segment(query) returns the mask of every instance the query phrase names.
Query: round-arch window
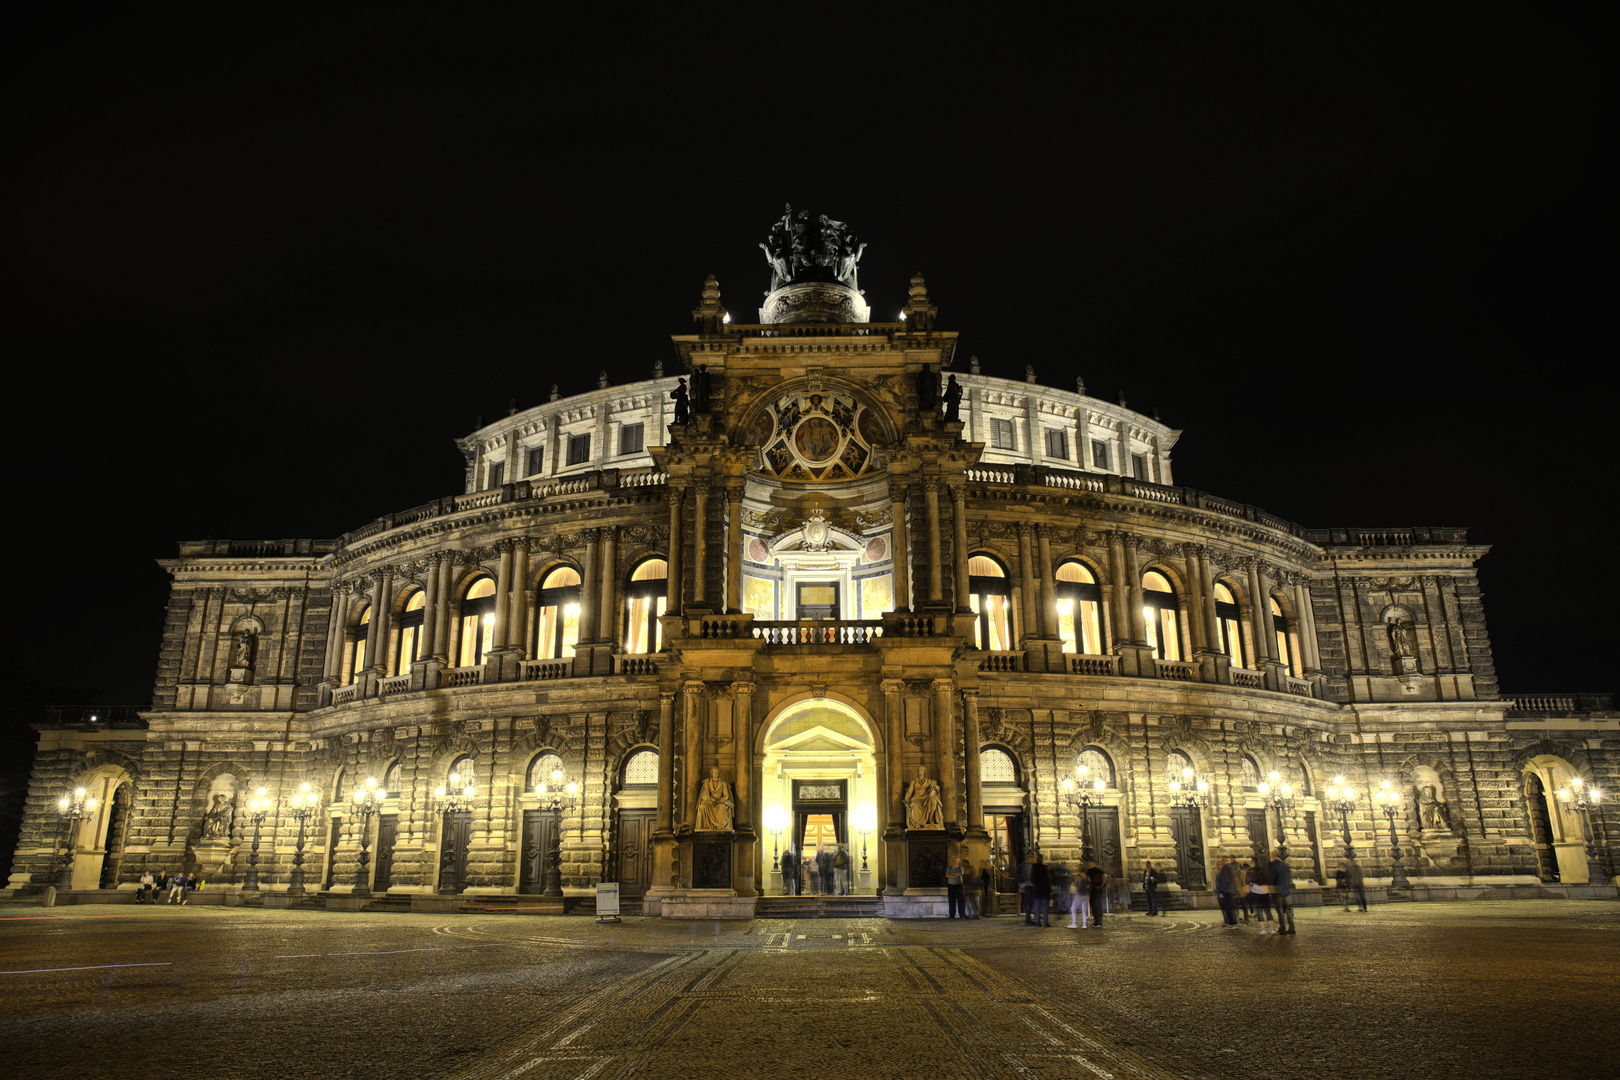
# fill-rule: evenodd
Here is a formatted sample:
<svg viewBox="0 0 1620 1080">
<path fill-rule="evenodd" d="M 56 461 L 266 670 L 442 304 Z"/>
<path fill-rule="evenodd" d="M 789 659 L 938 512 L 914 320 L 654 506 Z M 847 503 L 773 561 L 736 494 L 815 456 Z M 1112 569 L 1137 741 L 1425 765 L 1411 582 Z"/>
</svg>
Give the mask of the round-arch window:
<svg viewBox="0 0 1620 1080">
<path fill-rule="evenodd" d="M 1016 784 L 1018 780 L 1015 763 L 1011 756 L 1001 749 L 988 748 L 981 750 L 981 782 L 992 783 Z"/>
<path fill-rule="evenodd" d="M 626 763 L 624 769 L 624 783 L 625 787 L 638 786 L 655 786 L 658 781 L 658 752 L 651 750 L 642 750 L 632 755 Z"/>
<path fill-rule="evenodd" d="M 1275 637 L 1276 657 L 1287 665 L 1290 673 L 1297 676 L 1299 674 L 1289 647 L 1288 621 L 1277 598 L 1273 596 L 1268 599 L 1272 616 Z"/>
<path fill-rule="evenodd" d="M 367 660 L 366 654 L 368 633 L 371 614 L 369 605 L 360 615 L 356 625 L 355 636 L 352 650 L 351 671 L 351 681 L 358 681 L 366 666 Z"/>
<path fill-rule="evenodd" d="M 1100 655 L 1103 651 L 1100 625 L 1101 591 L 1090 569 L 1078 561 L 1068 560 L 1057 568 L 1055 589 L 1058 630 L 1064 652 Z"/>
<path fill-rule="evenodd" d="M 1231 664 L 1236 667 L 1245 668 L 1240 616 L 1233 592 L 1225 583 L 1215 582 L 1214 591 L 1216 623 L 1219 632 L 1221 649 L 1228 655 Z"/>
<path fill-rule="evenodd" d="M 395 797 L 399 795 L 403 774 L 402 765 L 397 761 L 388 766 L 384 774 L 383 785 L 386 792 Z"/>
<path fill-rule="evenodd" d="M 628 653 L 645 653 L 661 651 L 662 646 L 660 617 L 666 611 L 668 567 L 663 558 L 652 558 L 640 563 L 633 571 L 625 591 L 623 615 L 624 650 Z"/>
<path fill-rule="evenodd" d="M 578 642 L 581 607 L 581 577 L 572 567 L 562 566 L 553 570 L 544 577 L 538 596 L 536 626 L 535 659 L 559 659 L 573 657 Z"/>
<path fill-rule="evenodd" d="M 1098 779 L 1103 780 L 1106 788 L 1115 788 L 1115 774 L 1112 759 L 1103 751 L 1094 747 L 1087 747 L 1077 757 L 1077 779 L 1088 788 Z"/>
<path fill-rule="evenodd" d="M 1154 650 L 1155 657 L 1160 660 L 1177 661 L 1182 660 L 1178 620 L 1178 610 L 1173 587 L 1164 575 L 1156 571 L 1147 571 L 1142 578 L 1144 619 L 1147 632 L 1148 643 Z"/>
<path fill-rule="evenodd" d="M 1241 783 L 1244 790 L 1250 792 L 1256 791 L 1260 783 L 1260 768 L 1253 758 L 1244 754 L 1240 759 Z"/>
<path fill-rule="evenodd" d="M 1190 758 L 1184 751 L 1173 750 L 1168 754 L 1167 765 L 1168 779 L 1186 784 L 1193 774 L 1193 764 Z"/>
<path fill-rule="evenodd" d="M 553 752 L 547 752 L 534 759 L 530 766 L 526 780 L 527 791 L 535 791 L 538 785 L 543 783 L 549 786 L 556 782 L 553 774 L 564 770 L 563 762 L 560 756 Z"/>
<path fill-rule="evenodd" d="M 984 555 L 970 557 L 968 566 L 970 605 L 977 617 L 974 622 L 975 644 L 977 648 L 993 651 L 1011 650 L 1009 614 L 1010 602 L 1010 586 L 1005 570 L 996 560 Z"/>
<path fill-rule="evenodd" d="M 399 647 L 396 657 L 393 675 L 408 674 L 413 663 L 420 658 L 419 654 L 425 613 L 426 592 L 420 589 L 415 591 L 407 601 L 399 619 Z"/>
<path fill-rule="evenodd" d="M 461 605 L 461 631 L 458 664 L 463 667 L 481 664 L 493 647 L 495 596 L 496 586 L 494 580 L 486 576 L 480 578 L 469 588 Z"/>
<path fill-rule="evenodd" d="M 463 785 L 473 782 L 475 771 L 475 762 L 473 757 L 469 755 L 464 755 L 455 759 L 448 771 L 447 776 L 458 778 L 451 783 Z"/>
</svg>

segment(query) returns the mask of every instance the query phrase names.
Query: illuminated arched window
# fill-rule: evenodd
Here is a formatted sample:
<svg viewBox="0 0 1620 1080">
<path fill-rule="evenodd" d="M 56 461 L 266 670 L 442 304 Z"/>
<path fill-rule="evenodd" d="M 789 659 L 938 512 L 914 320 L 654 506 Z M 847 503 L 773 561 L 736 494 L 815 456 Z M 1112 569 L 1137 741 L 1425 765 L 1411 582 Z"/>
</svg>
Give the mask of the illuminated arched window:
<svg viewBox="0 0 1620 1080">
<path fill-rule="evenodd" d="M 534 655 L 536 659 L 557 659 L 573 657 L 578 642 L 581 598 L 581 577 L 572 567 L 562 566 L 551 571 L 542 581 L 538 596 L 538 610 Z"/>
<path fill-rule="evenodd" d="M 655 750 L 645 749 L 633 753 L 626 762 L 623 771 L 623 787 L 655 787 L 658 782 L 659 755 Z"/>
<path fill-rule="evenodd" d="M 1256 792 L 1261 782 L 1261 772 L 1257 763 L 1250 755 L 1240 755 L 1241 783 L 1244 792 Z"/>
<path fill-rule="evenodd" d="M 475 759 L 470 755 L 461 755 L 453 761 L 446 775 L 446 787 L 453 790 L 460 790 L 469 785 L 475 784 Z"/>
<path fill-rule="evenodd" d="M 1195 775 L 1194 767 L 1190 756 L 1179 750 L 1171 750 L 1167 756 L 1167 779 L 1180 782 L 1184 785 L 1190 786 Z"/>
<path fill-rule="evenodd" d="M 1010 754 L 1003 750 L 991 747 L 981 750 L 981 782 L 993 784 L 1018 784 L 1018 777 L 1016 763 Z"/>
<path fill-rule="evenodd" d="M 1103 653 L 1100 617 L 1102 594 L 1089 567 L 1076 560 L 1068 560 L 1057 568 L 1055 592 L 1059 634 L 1063 642 L 1063 651 L 1099 655 Z"/>
<path fill-rule="evenodd" d="M 1269 601 L 1275 637 L 1276 658 L 1286 664 L 1291 675 L 1299 676 L 1299 671 L 1290 649 L 1290 638 L 1287 620 L 1279 601 L 1274 597 L 1270 597 Z"/>
<path fill-rule="evenodd" d="M 496 582 L 486 576 L 480 578 L 469 588 L 461 605 L 461 629 L 458 666 L 466 667 L 483 663 L 493 647 Z"/>
<path fill-rule="evenodd" d="M 632 573 L 624 594 L 624 650 L 628 653 L 645 653 L 661 651 L 661 625 L 657 618 L 666 611 L 668 569 L 665 559 L 653 558 L 640 563 Z"/>
<path fill-rule="evenodd" d="M 995 559 L 982 555 L 970 557 L 968 567 L 971 608 L 978 617 L 975 621 L 975 647 L 992 651 L 1011 650 L 1009 612 L 1011 588 L 1005 570 Z"/>
<path fill-rule="evenodd" d="M 413 662 L 420 659 L 419 652 L 424 619 L 426 594 L 421 589 L 411 596 L 399 618 L 399 646 L 393 675 L 409 674 Z"/>
<path fill-rule="evenodd" d="M 555 752 L 547 752 L 538 756 L 531 762 L 526 779 L 526 789 L 533 793 L 539 784 L 553 785 L 556 781 L 554 777 L 555 773 L 564 771 L 563 759 Z"/>
<path fill-rule="evenodd" d="M 347 775 L 345 769 L 340 768 L 337 773 L 333 784 L 332 805 L 339 805 L 346 796 L 346 785 Z"/>
<path fill-rule="evenodd" d="M 1076 772 L 1078 781 L 1089 788 L 1097 779 L 1103 780 L 1105 788 L 1112 788 L 1116 787 L 1114 764 L 1106 752 L 1096 746 L 1088 746 L 1078 755 Z"/>
<path fill-rule="evenodd" d="M 382 786 L 389 796 L 397 798 L 400 794 L 403 777 L 403 767 L 398 761 L 392 763 L 385 769 L 382 780 Z"/>
<path fill-rule="evenodd" d="M 352 646 L 351 681 L 359 681 L 360 677 L 366 666 L 367 639 L 371 614 L 369 606 L 361 614 L 356 626 L 354 642 Z"/>
<path fill-rule="evenodd" d="M 1244 662 L 1240 615 L 1232 590 L 1224 583 L 1217 582 L 1214 587 L 1215 612 L 1221 650 L 1227 654 L 1232 666 L 1242 668 L 1249 666 Z"/>
<path fill-rule="evenodd" d="M 1178 615 L 1178 607 L 1173 587 L 1164 575 L 1156 571 L 1147 571 L 1142 579 L 1144 613 L 1148 642 L 1158 660 L 1177 661 L 1182 660 Z"/>
</svg>

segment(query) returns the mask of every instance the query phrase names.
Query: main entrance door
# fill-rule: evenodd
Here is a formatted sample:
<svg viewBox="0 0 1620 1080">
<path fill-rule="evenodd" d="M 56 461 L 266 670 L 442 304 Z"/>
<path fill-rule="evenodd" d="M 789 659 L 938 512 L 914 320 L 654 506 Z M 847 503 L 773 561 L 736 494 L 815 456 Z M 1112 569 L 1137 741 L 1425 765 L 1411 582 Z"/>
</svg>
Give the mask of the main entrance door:
<svg viewBox="0 0 1620 1080">
<path fill-rule="evenodd" d="M 1117 809 L 1108 806 L 1086 808 L 1084 819 L 1084 835 L 1082 845 L 1082 858 L 1093 858 L 1104 872 L 1117 879 L 1123 875 L 1122 848 L 1120 844 Z"/>
<path fill-rule="evenodd" d="M 547 886 L 547 861 L 551 848 L 557 815 L 550 810 L 525 810 L 523 816 L 519 892 L 523 894 L 542 894 Z"/>
<path fill-rule="evenodd" d="M 386 892 L 391 884 L 394 851 L 398 828 L 398 814 L 381 814 L 379 818 L 375 863 L 373 892 Z"/>
<path fill-rule="evenodd" d="M 1246 809 L 1246 821 L 1255 867 L 1269 866 L 1270 859 L 1267 820 L 1267 811 L 1263 809 Z"/>
<path fill-rule="evenodd" d="M 468 850 L 472 828 L 472 815 L 470 810 L 444 813 L 441 826 L 441 844 L 438 889 L 442 892 L 459 893 L 465 888 Z"/>
<path fill-rule="evenodd" d="M 1172 834 L 1176 845 L 1176 855 L 1179 883 L 1185 888 L 1202 889 L 1207 887 L 1204 848 L 1199 810 L 1191 807 L 1173 807 L 1171 811 Z"/>
<path fill-rule="evenodd" d="M 885 871 L 882 812 L 886 809 L 872 729 L 868 721 L 847 706 L 829 699 L 811 699 L 790 707 L 770 722 L 761 740 L 762 758 L 759 771 L 762 820 L 770 834 L 759 842 L 759 878 L 769 895 L 783 892 L 782 861 L 789 851 L 799 864 L 796 876 L 789 862 L 790 886 L 795 876 L 802 892 L 873 894 Z M 868 871 L 860 870 L 863 840 L 869 847 Z M 826 853 L 827 873 L 815 858 L 818 847 Z M 821 598 L 836 602 L 836 595 Z"/>
<path fill-rule="evenodd" d="M 619 811 L 618 850 L 618 870 L 621 896 L 643 896 L 652 883 L 652 836 L 656 819 L 656 809 L 628 809 Z"/>
</svg>

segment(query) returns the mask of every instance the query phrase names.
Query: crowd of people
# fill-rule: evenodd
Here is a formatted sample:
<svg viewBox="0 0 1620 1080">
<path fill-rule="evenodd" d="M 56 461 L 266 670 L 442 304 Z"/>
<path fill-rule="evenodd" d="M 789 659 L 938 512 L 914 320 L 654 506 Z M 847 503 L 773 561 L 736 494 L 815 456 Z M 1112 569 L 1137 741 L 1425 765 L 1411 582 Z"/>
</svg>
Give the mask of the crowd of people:
<svg viewBox="0 0 1620 1080">
<path fill-rule="evenodd" d="M 191 892 L 202 889 L 205 883 L 201 874 L 178 873 L 172 875 L 165 871 L 160 871 L 155 875 L 149 870 L 142 874 L 136 891 L 135 904 L 171 903 L 186 904 Z"/>
<path fill-rule="evenodd" d="M 835 845 L 819 845 L 814 852 L 795 853 L 790 847 L 781 854 L 780 863 L 784 893 L 790 895 L 827 895 L 834 896 L 853 895 L 854 883 L 851 872 L 853 865 L 847 844 L 839 843 Z"/>
</svg>

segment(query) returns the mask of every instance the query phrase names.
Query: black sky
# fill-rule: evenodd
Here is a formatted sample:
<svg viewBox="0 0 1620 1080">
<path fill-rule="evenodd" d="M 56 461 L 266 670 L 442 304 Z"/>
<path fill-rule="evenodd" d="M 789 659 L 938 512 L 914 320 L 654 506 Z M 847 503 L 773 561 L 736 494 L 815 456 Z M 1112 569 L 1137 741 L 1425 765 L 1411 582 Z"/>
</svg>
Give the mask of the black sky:
<svg viewBox="0 0 1620 1080">
<path fill-rule="evenodd" d="M 1026 26 L 1003 48 L 972 24 L 903 33 L 713 35 L 710 27 L 560 26 L 457 22 L 395 6 L 347 5 L 300 22 L 196 8 L 25 13 L 9 33 L 11 207 L 7 263 L 12 570 L 20 609 L 6 624 L 6 653 L 26 674 L 26 700 L 147 703 L 167 583 L 156 564 L 182 538 L 326 537 L 461 489 L 461 460 L 450 439 L 546 394 L 647 377 L 713 271 L 735 316 L 751 322 L 768 278 L 757 245 L 786 200 L 846 220 L 870 244 L 860 275 L 877 318 L 894 318 L 913 270 L 924 272 L 941 321 L 991 373 L 1087 387 L 1185 429 L 1174 455 L 1175 479 L 1312 526 L 1466 525 L 1493 550 L 1480 567 L 1504 691 L 1615 690 L 1615 583 L 1600 552 L 1615 495 L 1605 375 L 1612 363 L 1613 139 L 1595 27 L 1456 9 L 1414 21 L 1133 29 Z"/>
</svg>

